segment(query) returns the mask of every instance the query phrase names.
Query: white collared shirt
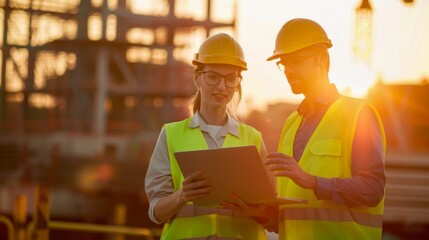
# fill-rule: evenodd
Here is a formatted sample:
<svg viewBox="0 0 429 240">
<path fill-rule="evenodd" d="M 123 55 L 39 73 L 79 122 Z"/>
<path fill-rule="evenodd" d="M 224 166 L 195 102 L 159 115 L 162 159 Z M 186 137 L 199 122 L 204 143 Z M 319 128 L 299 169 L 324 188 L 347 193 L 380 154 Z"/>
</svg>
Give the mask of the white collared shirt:
<svg viewBox="0 0 429 240">
<path fill-rule="evenodd" d="M 166 137 L 166 132 L 164 127 L 160 133 L 152 155 L 150 161 L 145 179 L 145 188 L 149 203 L 149 209 L 148 211 L 150 219 L 154 222 L 158 224 L 162 223 L 155 218 L 154 211 L 156 203 L 161 199 L 173 193 L 174 189 L 171 175 L 170 162 Z M 233 135 L 239 137 L 239 123 L 227 114 L 228 119 L 226 123 L 219 129 L 217 134 L 210 134 L 210 127 L 201 117 L 198 112 L 196 112 L 189 123 L 189 128 L 200 128 L 202 132 L 208 147 L 211 149 L 216 148 L 221 148 L 228 133 Z M 263 141 L 261 141 L 260 155 L 265 159 L 266 151 L 265 146 Z"/>
</svg>

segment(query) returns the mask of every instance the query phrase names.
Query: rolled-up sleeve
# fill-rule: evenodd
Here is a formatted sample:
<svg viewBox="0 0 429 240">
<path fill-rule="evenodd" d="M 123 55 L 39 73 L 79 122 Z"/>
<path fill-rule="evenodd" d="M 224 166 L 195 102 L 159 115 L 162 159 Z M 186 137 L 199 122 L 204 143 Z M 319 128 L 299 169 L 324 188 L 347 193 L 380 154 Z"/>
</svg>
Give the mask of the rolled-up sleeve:
<svg viewBox="0 0 429 240">
<path fill-rule="evenodd" d="M 148 213 L 149 217 L 154 223 L 161 224 L 162 222 L 158 221 L 155 216 L 154 212 L 155 210 L 155 206 L 159 200 L 169 195 L 174 192 L 174 189 L 171 176 L 170 163 L 168 152 L 168 148 L 166 142 L 166 134 L 165 129 L 162 129 L 156 144 L 152 155 L 150 161 L 147 171 L 145 179 L 145 189 L 146 193 L 149 203 L 149 208 Z"/>
</svg>

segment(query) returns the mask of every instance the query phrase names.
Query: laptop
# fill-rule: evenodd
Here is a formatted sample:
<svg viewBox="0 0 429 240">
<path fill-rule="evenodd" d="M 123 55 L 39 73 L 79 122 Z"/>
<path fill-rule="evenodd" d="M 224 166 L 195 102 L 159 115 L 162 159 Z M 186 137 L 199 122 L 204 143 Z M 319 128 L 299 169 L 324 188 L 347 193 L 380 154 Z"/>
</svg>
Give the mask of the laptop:
<svg viewBox="0 0 429 240">
<path fill-rule="evenodd" d="M 194 201 L 195 206 L 215 206 L 224 201 L 235 202 L 230 196 L 233 194 L 250 204 L 279 205 L 304 203 L 308 202 L 304 199 L 286 198 L 278 197 L 276 193 L 275 188 L 269 177 L 258 152 L 256 146 L 242 146 L 236 147 L 213 149 L 186 151 L 174 153 L 180 168 L 185 178 L 195 172 L 201 170 L 204 172 L 203 177 L 211 180 L 214 187 L 209 196 Z"/>
</svg>

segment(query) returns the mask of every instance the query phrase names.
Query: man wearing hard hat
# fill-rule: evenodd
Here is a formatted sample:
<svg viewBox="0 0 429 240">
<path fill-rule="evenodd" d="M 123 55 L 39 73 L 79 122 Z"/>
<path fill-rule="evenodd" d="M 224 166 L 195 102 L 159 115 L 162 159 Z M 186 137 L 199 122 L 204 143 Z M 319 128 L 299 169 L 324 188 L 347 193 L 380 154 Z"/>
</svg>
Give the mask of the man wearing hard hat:
<svg viewBox="0 0 429 240">
<path fill-rule="evenodd" d="M 285 75 L 294 94 L 303 94 L 305 98 L 294 113 L 290 115 L 283 127 L 277 152 L 268 153 L 266 163 L 277 177 L 278 194 L 282 197 L 308 199 L 308 204 L 296 204 L 279 207 L 279 239 L 381 239 L 385 180 L 384 166 L 385 150 L 385 136 L 381 120 L 375 108 L 365 100 L 342 96 L 330 81 L 328 75 L 330 64 L 330 57 L 328 51 L 332 44 L 325 31 L 319 24 L 311 20 L 299 18 L 286 22 L 278 33 L 273 54 L 266 61 L 277 60 L 276 64 Z"/>
</svg>

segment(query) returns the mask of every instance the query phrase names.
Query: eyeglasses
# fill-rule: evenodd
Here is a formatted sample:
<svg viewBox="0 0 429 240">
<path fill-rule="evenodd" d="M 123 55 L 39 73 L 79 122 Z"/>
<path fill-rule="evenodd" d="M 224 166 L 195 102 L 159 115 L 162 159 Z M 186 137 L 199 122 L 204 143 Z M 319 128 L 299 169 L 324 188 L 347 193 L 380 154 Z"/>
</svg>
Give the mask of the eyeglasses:
<svg viewBox="0 0 429 240">
<path fill-rule="evenodd" d="M 218 73 L 210 71 L 201 71 L 197 73 L 202 73 L 204 76 L 204 81 L 207 85 L 211 86 L 215 86 L 218 85 L 222 78 L 223 80 L 224 78 L 225 85 L 226 87 L 233 88 L 237 87 L 240 83 L 242 79 L 242 76 L 233 73 L 225 75 L 222 75 Z"/>
<path fill-rule="evenodd" d="M 303 62 L 309 58 L 316 55 L 318 55 L 321 53 L 315 53 L 311 54 L 300 56 L 289 58 L 284 59 L 277 62 L 276 64 L 279 70 L 283 72 L 285 71 L 287 65 L 288 66 L 295 66 Z"/>
</svg>

